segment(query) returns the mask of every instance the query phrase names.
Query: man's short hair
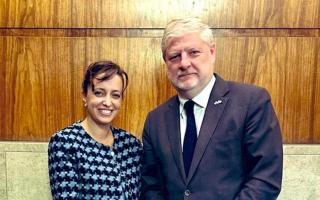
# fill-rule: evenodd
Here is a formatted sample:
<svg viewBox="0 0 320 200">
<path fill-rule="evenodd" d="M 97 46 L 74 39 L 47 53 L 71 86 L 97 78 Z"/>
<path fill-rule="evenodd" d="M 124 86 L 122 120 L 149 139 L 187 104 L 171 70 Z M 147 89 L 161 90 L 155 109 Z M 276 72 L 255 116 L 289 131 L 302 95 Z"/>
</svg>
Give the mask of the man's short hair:
<svg viewBox="0 0 320 200">
<path fill-rule="evenodd" d="M 167 43 L 170 38 L 178 37 L 186 33 L 189 33 L 196 32 L 200 33 L 200 38 L 205 42 L 211 47 L 215 46 L 214 45 L 214 41 L 212 32 L 210 28 L 207 24 L 205 24 L 198 18 L 192 17 L 194 18 L 176 19 L 175 19 L 169 22 L 166 27 L 162 38 L 161 46 L 163 57 L 164 59 L 165 57 L 165 52 L 168 44 Z"/>
</svg>

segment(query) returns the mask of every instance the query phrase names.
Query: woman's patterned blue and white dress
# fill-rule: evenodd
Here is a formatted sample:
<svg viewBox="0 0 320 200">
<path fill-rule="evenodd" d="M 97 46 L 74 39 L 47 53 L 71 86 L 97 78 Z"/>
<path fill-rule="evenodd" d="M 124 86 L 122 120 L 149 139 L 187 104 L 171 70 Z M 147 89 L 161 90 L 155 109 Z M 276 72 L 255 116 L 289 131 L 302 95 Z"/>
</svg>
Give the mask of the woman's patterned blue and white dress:
<svg viewBox="0 0 320 200">
<path fill-rule="evenodd" d="M 134 200 L 139 199 L 141 183 L 141 166 L 142 146 L 138 139 L 123 130 L 115 128 L 111 128 L 114 138 L 114 143 L 112 147 L 106 146 L 94 140 L 83 128 L 79 121 L 72 125 L 61 130 L 53 135 L 49 143 L 48 151 L 49 173 L 52 196 L 54 200 L 63 199 L 117 200 Z"/>
</svg>

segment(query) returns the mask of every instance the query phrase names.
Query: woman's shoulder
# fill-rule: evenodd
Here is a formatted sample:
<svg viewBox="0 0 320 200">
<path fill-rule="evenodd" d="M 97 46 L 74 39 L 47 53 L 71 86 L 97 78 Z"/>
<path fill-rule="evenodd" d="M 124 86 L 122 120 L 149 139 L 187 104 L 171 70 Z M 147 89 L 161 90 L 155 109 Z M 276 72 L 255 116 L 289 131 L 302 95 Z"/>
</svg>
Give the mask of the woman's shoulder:
<svg viewBox="0 0 320 200">
<path fill-rule="evenodd" d="M 134 135 L 131 133 L 125 130 L 120 128 L 112 127 L 112 131 L 118 136 L 118 138 L 126 142 L 136 144 L 140 146 L 141 144 L 140 140 Z"/>
<path fill-rule="evenodd" d="M 56 141 L 59 140 L 75 140 L 78 136 L 79 138 L 79 133 L 82 131 L 84 131 L 80 123 L 80 121 L 78 121 L 74 123 L 54 133 L 51 137 L 50 142 Z"/>
</svg>

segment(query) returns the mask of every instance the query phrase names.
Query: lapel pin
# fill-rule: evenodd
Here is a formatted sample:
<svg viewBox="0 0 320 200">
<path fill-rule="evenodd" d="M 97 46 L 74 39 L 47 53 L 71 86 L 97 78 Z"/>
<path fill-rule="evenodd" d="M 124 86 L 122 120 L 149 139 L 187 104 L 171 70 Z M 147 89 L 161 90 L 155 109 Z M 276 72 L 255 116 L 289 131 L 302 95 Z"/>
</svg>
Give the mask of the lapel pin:
<svg viewBox="0 0 320 200">
<path fill-rule="evenodd" d="M 214 105 L 217 105 L 222 103 L 222 100 L 216 100 L 214 103 Z"/>
</svg>

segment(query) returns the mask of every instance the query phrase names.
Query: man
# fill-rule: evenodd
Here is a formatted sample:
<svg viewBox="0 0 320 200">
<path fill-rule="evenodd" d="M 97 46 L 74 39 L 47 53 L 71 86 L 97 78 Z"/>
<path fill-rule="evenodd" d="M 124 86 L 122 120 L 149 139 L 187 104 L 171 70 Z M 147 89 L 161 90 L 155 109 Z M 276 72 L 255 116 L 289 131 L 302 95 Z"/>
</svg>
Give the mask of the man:
<svg viewBox="0 0 320 200">
<path fill-rule="evenodd" d="M 269 200 L 276 199 L 281 189 L 283 155 L 281 135 L 278 121 L 273 108 L 268 92 L 263 88 L 227 81 L 215 74 L 213 68 L 216 52 L 210 28 L 195 18 L 171 21 L 166 27 L 162 41 L 163 58 L 167 67 L 167 74 L 178 94 L 149 113 L 146 120 L 143 133 L 144 155 L 144 164 L 142 174 L 143 184 L 142 199 L 156 200 L 161 199 L 177 200 L 181 199 L 208 200 Z"/>
</svg>

